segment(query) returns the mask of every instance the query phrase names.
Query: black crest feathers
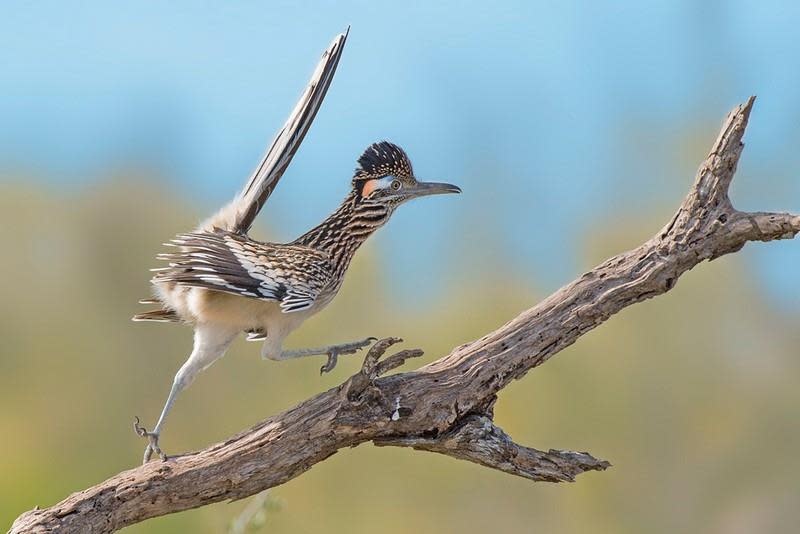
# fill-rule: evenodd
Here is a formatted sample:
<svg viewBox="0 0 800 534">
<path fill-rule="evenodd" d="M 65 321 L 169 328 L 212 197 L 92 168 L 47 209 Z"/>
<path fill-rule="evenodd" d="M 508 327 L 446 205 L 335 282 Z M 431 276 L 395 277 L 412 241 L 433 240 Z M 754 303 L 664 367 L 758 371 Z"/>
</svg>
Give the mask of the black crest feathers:
<svg viewBox="0 0 800 534">
<path fill-rule="evenodd" d="M 403 149 L 396 145 L 387 141 L 382 141 L 370 145 L 358 159 L 358 166 L 354 173 L 354 180 L 367 180 L 381 177 L 391 175 L 403 178 L 413 176 L 413 170 L 409 159 Z"/>
</svg>

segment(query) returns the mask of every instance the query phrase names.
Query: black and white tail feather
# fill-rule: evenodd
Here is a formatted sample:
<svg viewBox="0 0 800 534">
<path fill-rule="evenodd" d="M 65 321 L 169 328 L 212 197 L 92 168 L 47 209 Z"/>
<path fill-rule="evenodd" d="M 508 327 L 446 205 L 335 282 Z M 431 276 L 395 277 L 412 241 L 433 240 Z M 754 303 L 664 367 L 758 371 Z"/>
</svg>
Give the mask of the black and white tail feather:
<svg viewBox="0 0 800 534">
<path fill-rule="evenodd" d="M 336 37 L 325 51 L 304 92 L 284 125 L 279 131 L 257 167 L 241 191 L 234 200 L 202 224 L 200 228 L 204 230 L 221 229 L 241 234 L 246 234 L 260 210 L 271 194 L 293 158 L 313 121 L 321 105 L 336 71 L 349 31 L 349 26 L 346 31 Z"/>
</svg>

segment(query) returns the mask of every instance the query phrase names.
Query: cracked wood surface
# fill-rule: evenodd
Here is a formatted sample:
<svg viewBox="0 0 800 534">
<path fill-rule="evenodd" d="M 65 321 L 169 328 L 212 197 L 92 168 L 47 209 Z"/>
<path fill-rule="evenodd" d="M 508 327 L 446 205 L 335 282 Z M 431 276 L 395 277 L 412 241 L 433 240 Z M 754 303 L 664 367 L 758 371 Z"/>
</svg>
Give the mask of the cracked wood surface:
<svg viewBox="0 0 800 534">
<path fill-rule="evenodd" d="M 413 357 L 421 355 L 421 351 L 408 350 L 380 359 L 397 339 L 380 340 L 368 353 L 361 371 L 338 387 L 319 394 L 223 442 L 200 451 L 127 470 L 45 509 L 29 511 L 18 518 L 9 532 L 110 532 L 149 518 L 256 494 L 298 476 L 340 449 L 371 441 L 378 445 L 412 447 L 470 461 L 533 480 L 568 481 L 588 470 L 604 470 L 609 464 L 586 453 L 553 450 L 544 452 L 517 444 L 492 422 L 492 408 L 498 392 L 627 306 L 671 290 L 682 274 L 703 261 L 737 251 L 747 242 L 792 238 L 800 231 L 800 216 L 783 213 L 748 213 L 735 210 L 727 195 L 743 146 L 741 142 L 754 98 L 732 110 L 707 158 L 701 165 L 694 183 L 674 217 L 656 235 L 638 247 L 607 260 L 498 329 L 417 370 L 388 376 L 381 376 Z"/>
</svg>

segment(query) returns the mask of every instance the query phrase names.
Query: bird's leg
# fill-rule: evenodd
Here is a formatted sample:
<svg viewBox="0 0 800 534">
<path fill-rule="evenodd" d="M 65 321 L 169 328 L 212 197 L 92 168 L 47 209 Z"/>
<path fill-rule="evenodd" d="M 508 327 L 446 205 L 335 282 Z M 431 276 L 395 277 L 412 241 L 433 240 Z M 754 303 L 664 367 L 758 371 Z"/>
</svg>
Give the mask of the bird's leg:
<svg viewBox="0 0 800 534">
<path fill-rule="evenodd" d="M 378 338 L 370 337 L 360 341 L 323 347 L 315 348 L 288 350 L 282 351 L 278 356 L 273 359 L 281 360 L 298 358 L 317 355 L 328 355 L 327 363 L 321 367 L 320 373 L 326 373 L 331 371 L 337 364 L 339 355 L 352 354 L 374 342 Z"/>
<path fill-rule="evenodd" d="M 143 463 L 147 463 L 154 452 L 163 460 L 168 458 L 160 448 L 158 441 L 166 418 L 180 392 L 189 386 L 199 372 L 206 369 L 215 361 L 224 355 L 228 347 L 239 332 L 202 325 L 198 325 L 195 330 L 194 347 L 191 355 L 176 374 L 169 395 L 156 425 L 151 432 L 140 426 L 138 416 L 134 424 L 134 429 L 139 436 L 147 438 L 148 442 L 143 455 Z"/>
</svg>

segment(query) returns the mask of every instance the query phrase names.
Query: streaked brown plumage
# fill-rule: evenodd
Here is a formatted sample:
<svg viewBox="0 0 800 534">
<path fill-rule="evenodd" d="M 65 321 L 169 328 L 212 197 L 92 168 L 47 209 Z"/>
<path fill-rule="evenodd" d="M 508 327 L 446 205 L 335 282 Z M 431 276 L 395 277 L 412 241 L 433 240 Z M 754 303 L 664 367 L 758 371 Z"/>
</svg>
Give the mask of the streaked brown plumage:
<svg viewBox="0 0 800 534">
<path fill-rule="evenodd" d="M 352 182 L 352 189 L 338 209 L 319 225 L 291 243 L 285 244 L 259 242 L 248 237 L 247 231 L 291 159 L 316 112 L 331 80 L 346 38 L 345 33 L 336 39 L 323 57 L 308 89 L 253 176 L 236 199 L 190 233 L 180 234 L 168 243 L 174 250 L 158 256 L 168 264 L 156 270 L 152 281 L 160 308 L 134 316 L 134 320 L 172 321 L 191 324 L 195 331 L 194 350 L 177 374 L 160 418 L 152 433 L 136 425 L 137 432 L 149 439 L 144 461 L 155 451 L 164 458 L 157 443 L 165 418 L 178 394 L 190 384 L 196 374 L 220 358 L 237 335 L 245 332 L 250 340 L 264 341 L 261 357 L 278 360 L 321 354 L 329 356 L 323 372 L 329 371 L 335 366 L 338 355 L 351 353 L 367 345 L 371 340 L 313 349 L 287 351 L 282 348 L 284 339 L 306 319 L 324 308 L 337 294 L 353 255 L 364 241 L 389 219 L 395 208 L 405 201 L 425 195 L 461 192 L 450 184 L 424 183 L 416 181 L 409 158 L 400 147 L 385 141 L 371 145 L 360 157 Z"/>
</svg>

